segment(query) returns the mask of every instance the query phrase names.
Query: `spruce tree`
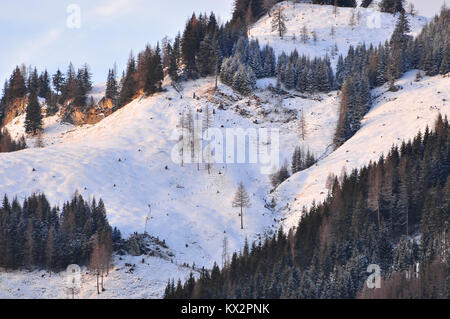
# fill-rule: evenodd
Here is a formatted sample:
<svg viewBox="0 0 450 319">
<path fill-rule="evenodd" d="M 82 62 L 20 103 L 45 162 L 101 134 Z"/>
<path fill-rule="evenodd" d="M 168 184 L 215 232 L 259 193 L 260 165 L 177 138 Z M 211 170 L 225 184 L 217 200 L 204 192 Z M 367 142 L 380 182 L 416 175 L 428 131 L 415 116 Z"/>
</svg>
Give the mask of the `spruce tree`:
<svg viewBox="0 0 450 319">
<path fill-rule="evenodd" d="M 62 91 L 64 86 L 65 80 L 64 76 L 60 70 L 58 69 L 56 73 L 54 74 L 52 78 L 54 89 L 55 89 L 57 94 L 60 94 Z"/>
<path fill-rule="evenodd" d="M 105 95 L 106 98 L 112 100 L 114 104 L 116 100 L 118 95 L 118 86 L 114 69 L 110 69 L 108 72 L 108 76 L 107 81 Z"/>
<path fill-rule="evenodd" d="M 36 135 L 40 131 L 42 130 L 42 120 L 41 107 L 38 100 L 36 93 L 31 93 L 26 111 L 25 125 L 25 129 L 28 134 Z"/>
<path fill-rule="evenodd" d="M 22 98 L 25 96 L 26 92 L 25 80 L 19 67 L 16 67 L 10 79 L 9 84 L 6 89 L 4 93 L 8 92 L 8 98 L 14 99 L 15 98 Z"/>
<path fill-rule="evenodd" d="M 137 91 L 137 84 L 135 79 L 136 69 L 136 64 L 135 59 L 133 53 L 130 53 L 130 55 L 127 66 L 127 70 L 122 78 L 122 82 L 119 99 L 119 106 L 121 107 L 129 103 L 134 97 Z"/>
</svg>

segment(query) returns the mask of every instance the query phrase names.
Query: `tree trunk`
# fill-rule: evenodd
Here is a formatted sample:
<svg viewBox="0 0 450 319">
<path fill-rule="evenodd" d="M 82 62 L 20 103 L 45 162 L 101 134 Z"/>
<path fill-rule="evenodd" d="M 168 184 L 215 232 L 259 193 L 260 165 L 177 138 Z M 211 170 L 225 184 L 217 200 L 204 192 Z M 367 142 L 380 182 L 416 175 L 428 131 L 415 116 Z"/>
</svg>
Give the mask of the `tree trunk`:
<svg viewBox="0 0 450 319">
<path fill-rule="evenodd" d="M 408 207 L 406 210 L 406 236 L 409 236 L 409 220 Z"/>
<path fill-rule="evenodd" d="M 97 293 L 100 294 L 99 285 L 99 276 L 98 271 L 96 276 L 97 282 Z"/>
<path fill-rule="evenodd" d="M 380 210 L 378 206 L 377 213 L 378 221 L 378 225 L 379 231 L 381 226 L 380 215 Z"/>
<path fill-rule="evenodd" d="M 244 229 L 243 224 L 243 208 L 241 205 L 241 229 Z"/>
</svg>

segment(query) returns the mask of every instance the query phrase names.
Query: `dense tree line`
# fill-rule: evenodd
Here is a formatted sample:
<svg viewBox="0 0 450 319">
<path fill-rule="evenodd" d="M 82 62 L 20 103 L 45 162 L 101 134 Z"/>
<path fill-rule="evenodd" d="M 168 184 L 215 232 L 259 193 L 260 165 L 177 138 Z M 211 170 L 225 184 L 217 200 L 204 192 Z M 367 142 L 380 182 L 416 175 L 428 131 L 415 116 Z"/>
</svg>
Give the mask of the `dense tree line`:
<svg viewBox="0 0 450 319">
<path fill-rule="evenodd" d="M 335 88 L 334 74 L 328 57 L 322 58 L 315 58 L 311 60 L 304 55 L 300 57 L 297 51 L 295 49 L 288 57 L 284 52 L 279 56 L 277 66 L 277 80 L 290 90 L 296 90 L 303 93 L 329 92 Z"/>
<path fill-rule="evenodd" d="M 251 94 L 255 87 L 257 78 L 270 77 L 275 76 L 276 66 L 276 62 L 273 48 L 266 45 L 262 50 L 258 42 L 253 40 L 249 42 L 247 38 L 241 37 L 235 45 L 233 49 L 233 55 L 224 59 L 221 68 L 220 77 L 222 82 L 232 87 L 237 91 L 245 95 Z"/>
<path fill-rule="evenodd" d="M 5 152 L 12 152 L 24 149 L 26 148 L 26 142 L 24 137 L 23 136 L 18 140 L 20 141 L 15 141 L 10 135 L 7 129 L 2 129 L 4 130 L 0 130 L 0 153 Z"/>
<path fill-rule="evenodd" d="M 425 298 L 450 298 L 450 289 L 448 280 L 449 264 L 450 180 L 450 128 L 447 118 L 438 117 L 435 132 L 426 131 L 417 135 L 412 141 L 405 142 L 399 147 L 393 147 L 387 156 L 359 170 L 354 170 L 348 175 L 344 174 L 340 181 L 335 177 L 330 195 L 324 203 L 303 211 L 303 216 L 297 228 L 289 230 L 288 235 L 281 229 L 277 234 L 261 243 L 245 244 L 242 252 L 233 254 L 230 264 L 221 270 L 216 264 L 211 271 L 203 270 L 196 281 L 193 276 L 185 283 L 170 281 L 166 289 L 165 298 L 344 298 L 367 297 L 369 293 L 363 291 L 364 282 L 368 278 L 367 267 L 371 264 L 379 265 L 384 284 L 389 282 L 389 287 L 411 289 L 417 286 L 415 282 L 399 281 L 399 274 L 419 277 L 427 286 L 415 295 Z M 403 297 L 404 290 L 387 289 L 385 297 Z M 416 262 L 420 265 L 418 273 L 414 273 Z M 420 243 L 413 239 L 420 237 Z M 431 271 L 440 271 L 432 275 Z"/>
<path fill-rule="evenodd" d="M 33 269 L 37 268 L 57 271 L 65 269 L 69 264 L 88 265 L 94 247 L 101 247 L 103 255 L 108 261 L 111 257 L 112 251 L 112 230 L 107 220 L 105 207 L 102 200 L 89 202 L 85 201 L 81 195 L 74 195 L 71 201 L 64 204 L 61 211 L 58 207 L 52 207 L 44 194 L 35 194 L 25 199 L 22 206 L 16 197 L 12 202 L 5 196 L 0 207 L 0 266 L 8 270 L 17 269 Z"/>
</svg>

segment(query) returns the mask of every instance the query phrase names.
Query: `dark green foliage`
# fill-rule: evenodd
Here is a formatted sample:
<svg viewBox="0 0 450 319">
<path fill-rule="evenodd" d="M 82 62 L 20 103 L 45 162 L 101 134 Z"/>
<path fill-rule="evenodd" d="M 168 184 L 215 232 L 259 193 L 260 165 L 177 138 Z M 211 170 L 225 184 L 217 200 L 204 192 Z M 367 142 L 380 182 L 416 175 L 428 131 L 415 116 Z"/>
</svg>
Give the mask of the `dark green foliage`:
<svg viewBox="0 0 450 319">
<path fill-rule="evenodd" d="M 121 87 L 119 99 L 119 107 L 123 106 L 129 103 L 133 99 L 137 92 L 137 85 L 135 77 L 136 75 L 136 62 L 133 53 L 130 53 L 130 55 L 127 66 L 127 70 L 125 74 L 123 74 L 121 81 Z"/>
<path fill-rule="evenodd" d="M 178 82 L 179 80 L 179 66 L 181 62 L 181 36 L 182 35 L 178 34 L 174 41 L 173 46 L 169 44 L 169 60 L 168 73 L 171 78 L 174 82 Z"/>
<path fill-rule="evenodd" d="M 390 13 L 395 14 L 400 12 L 401 13 L 405 12 L 404 5 L 405 0 L 382 0 L 379 5 L 380 8 L 382 12 L 386 12 Z"/>
<path fill-rule="evenodd" d="M 25 127 L 26 133 L 34 135 L 42 130 L 42 118 L 41 107 L 38 100 L 36 93 L 31 93 L 26 110 Z"/>
<path fill-rule="evenodd" d="M 373 0 L 363 0 L 361 4 L 361 7 L 366 8 L 367 8 L 372 4 Z"/>
<path fill-rule="evenodd" d="M 48 94 L 51 92 L 50 79 L 50 78 L 48 73 L 46 69 L 40 76 L 38 81 L 39 83 L 39 91 L 38 96 L 42 98 L 47 98 Z"/>
<path fill-rule="evenodd" d="M 309 148 L 305 154 L 305 151 L 300 147 L 296 147 L 294 151 L 294 153 L 292 157 L 292 162 L 291 167 L 293 175 L 294 174 L 301 171 L 306 169 L 314 165 L 317 161 L 314 156 L 310 151 Z"/>
<path fill-rule="evenodd" d="M 196 62 L 196 53 L 198 52 L 202 35 L 201 36 L 202 30 L 201 25 L 198 20 L 194 13 L 190 20 L 187 22 L 186 27 L 183 33 L 182 42 L 182 50 L 181 48 L 183 62 L 185 66 L 184 72 L 185 71 L 187 78 L 197 79 L 198 73 Z"/>
<path fill-rule="evenodd" d="M 313 5 L 314 4 L 327 5 L 335 5 L 339 7 L 356 7 L 356 1 L 354 0 L 312 0 Z"/>
<path fill-rule="evenodd" d="M 381 157 L 379 161 L 343 177 L 340 183 L 336 182 L 329 197 L 323 204 L 315 205 L 308 211 L 304 210 L 298 227 L 286 233 L 282 230 L 262 243 L 252 245 L 250 250 L 247 244 L 242 252 L 233 255 L 230 265 L 220 271 L 216 265 L 211 271 L 203 270 L 198 280 L 191 279 L 184 284 L 169 282 L 165 294 L 166 298 L 308 298 L 355 298 L 362 290 L 365 281 L 369 275 L 366 271 L 369 264 L 378 264 L 381 268 L 383 278 L 388 279 L 406 269 L 411 269 L 419 261 L 421 269 L 427 269 L 428 265 L 436 263 L 445 267 L 445 260 L 449 259 L 450 185 L 450 127 L 447 119 L 438 117 L 435 132 L 427 131 L 399 148 L 393 148 L 386 157 Z M 441 298 L 449 290 L 441 276 L 433 280 L 425 270 L 419 273 L 426 286 L 422 298 Z M 420 245 L 411 239 L 421 235 Z M 392 297 L 401 297 L 398 293 Z"/>
<path fill-rule="evenodd" d="M 60 70 L 58 69 L 56 73 L 53 75 L 52 80 L 54 89 L 55 89 L 57 94 L 59 94 L 63 91 L 65 80 L 64 76 Z"/>
<path fill-rule="evenodd" d="M 161 52 L 158 44 L 154 52 L 151 52 L 147 57 L 148 61 L 146 63 L 147 69 L 145 73 L 145 77 L 144 92 L 147 94 L 152 94 L 156 92 L 161 91 L 161 85 L 164 78 L 164 75 L 162 67 Z"/>
<path fill-rule="evenodd" d="M 108 72 L 107 82 L 106 86 L 105 95 L 106 98 L 112 100 L 114 105 L 116 104 L 118 96 L 118 86 L 116 78 L 115 70 L 111 68 Z"/>
<path fill-rule="evenodd" d="M 39 78 L 37 68 L 34 68 L 32 72 L 30 74 L 27 81 L 27 89 L 28 93 L 33 94 L 38 94 L 40 89 L 39 86 Z"/>
<path fill-rule="evenodd" d="M 98 203 L 94 200 L 90 203 L 84 201 L 81 195 L 75 195 L 70 202 L 65 203 L 61 212 L 57 207 L 52 208 L 43 193 L 26 198 L 21 206 L 16 197 L 11 204 L 6 195 L 0 208 L 0 266 L 9 269 L 36 268 L 60 271 L 64 269 L 70 264 L 87 265 L 94 242 L 104 245 L 108 251 L 112 251 L 111 234 L 111 228 L 107 220 L 105 207 L 101 199 Z"/>
<path fill-rule="evenodd" d="M 19 67 L 16 67 L 16 68 L 11 76 L 9 83 L 8 87 L 7 85 L 8 91 L 3 93 L 5 94 L 4 95 L 8 97 L 8 99 L 22 98 L 25 96 L 26 92 L 25 80 L 23 75 Z"/>
</svg>

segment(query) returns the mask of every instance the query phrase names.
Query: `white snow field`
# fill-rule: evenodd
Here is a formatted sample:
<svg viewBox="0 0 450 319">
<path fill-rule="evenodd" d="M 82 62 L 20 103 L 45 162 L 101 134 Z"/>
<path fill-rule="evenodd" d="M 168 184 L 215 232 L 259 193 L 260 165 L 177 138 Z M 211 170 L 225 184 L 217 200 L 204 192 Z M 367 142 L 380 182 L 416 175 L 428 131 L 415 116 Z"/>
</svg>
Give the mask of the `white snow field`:
<svg viewBox="0 0 450 319">
<path fill-rule="evenodd" d="M 300 55 L 304 55 L 312 57 L 321 57 L 327 54 L 333 58 L 332 62 L 337 63 L 337 57 L 341 54 L 346 57 L 350 45 L 356 46 L 364 43 L 368 46 L 382 44 L 389 40 L 395 28 L 397 17 L 388 13 L 382 13 L 373 8 L 338 8 L 338 14 L 334 15 L 334 6 L 318 5 L 303 3 L 294 3 L 290 1 L 285 1 L 276 5 L 273 10 L 279 7 L 283 8 L 283 13 L 286 18 L 287 31 L 282 40 L 277 32 L 272 31 L 272 18 L 266 15 L 249 29 L 249 39 L 258 39 L 261 46 L 267 44 L 273 47 L 277 56 L 284 51 L 288 54 L 296 49 Z M 412 35 L 416 35 L 429 20 L 425 17 L 408 15 Z M 306 44 L 302 42 L 301 33 L 303 26 L 307 27 L 309 39 Z M 332 49 L 336 44 L 338 48 L 338 54 L 333 57 Z M 355 26 L 350 25 L 352 14 L 355 14 Z M 312 31 L 317 33 L 317 42 L 313 41 Z M 334 27 L 335 35 L 331 35 L 331 28 Z"/>
<path fill-rule="evenodd" d="M 314 200 L 318 203 L 324 200 L 327 196 L 326 182 L 328 175 L 332 173 L 339 177 L 344 169 L 348 174 L 355 168 L 360 168 L 380 158 L 382 154 L 387 154 L 393 145 L 398 145 L 415 137 L 419 131 L 424 132 L 427 125 L 432 129 L 439 113 L 443 115 L 450 115 L 450 78 L 439 76 L 430 78 L 426 77 L 418 82 L 414 82 L 417 71 L 410 71 L 396 83 L 404 88 L 396 93 L 388 92 L 386 86 L 374 90 L 373 94 L 376 98 L 372 109 L 363 119 L 361 129 L 341 147 L 314 166 L 307 170 L 297 173 L 280 185 L 273 194 L 277 203 L 277 211 L 283 216 L 285 228 L 296 226 L 301 217 L 302 208 L 310 206 Z"/>
</svg>

